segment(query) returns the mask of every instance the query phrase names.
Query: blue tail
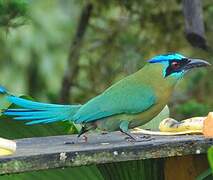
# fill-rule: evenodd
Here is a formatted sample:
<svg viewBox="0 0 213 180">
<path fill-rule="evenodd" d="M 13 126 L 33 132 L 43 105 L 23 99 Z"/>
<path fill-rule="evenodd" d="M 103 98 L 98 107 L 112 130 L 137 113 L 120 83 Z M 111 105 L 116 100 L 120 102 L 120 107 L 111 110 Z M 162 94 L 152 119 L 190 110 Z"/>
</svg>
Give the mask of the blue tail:
<svg viewBox="0 0 213 180">
<path fill-rule="evenodd" d="M 0 94 L 6 94 L 7 98 L 8 101 L 20 107 L 20 110 L 19 108 L 13 109 L 7 109 L 1 113 L 8 116 L 13 116 L 15 120 L 31 120 L 25 124 L 29 125 L 43 123 L 50 123 L 60 121 L 72 120 L 72 118 L 81 106 L 82 105 L 65 105 L 51 104 L 35 102 L 33 101 L 18 97 L 9 94 L 5 88 L 0 86 Z"/>
</svg>

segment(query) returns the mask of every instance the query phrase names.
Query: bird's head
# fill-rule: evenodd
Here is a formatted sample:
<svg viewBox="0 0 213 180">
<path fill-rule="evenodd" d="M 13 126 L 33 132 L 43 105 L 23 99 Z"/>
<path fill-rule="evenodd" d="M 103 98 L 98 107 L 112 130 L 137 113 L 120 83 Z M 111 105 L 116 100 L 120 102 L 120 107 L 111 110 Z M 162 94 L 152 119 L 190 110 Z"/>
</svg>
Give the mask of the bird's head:
<svg viewBox="0 0 213 180">
<path fill-rule="evenodd" d="M 185 73 L 191 69 L 199 67 L 209 66 L 211 64 L 206 61 L 200 59 L 196 59 L 188 58 L 178 53 L 172 53 L 168 54 L 158 55 L 149 60 L 148 62 L 154 65 L 157 64 L 161 64 L 162 70 L 162 74 L 164 78 L 170 77 L 174 77 L 176 79 L 180 79 Z"/>
</svg>

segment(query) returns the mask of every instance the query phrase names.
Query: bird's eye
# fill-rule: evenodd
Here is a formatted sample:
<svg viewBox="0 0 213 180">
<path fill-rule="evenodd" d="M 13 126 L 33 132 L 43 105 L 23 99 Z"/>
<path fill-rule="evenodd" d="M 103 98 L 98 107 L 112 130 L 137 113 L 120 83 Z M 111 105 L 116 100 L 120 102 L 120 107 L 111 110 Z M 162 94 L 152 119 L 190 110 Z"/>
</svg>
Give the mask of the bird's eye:
<svg viewBox="0 0 213 180">
<path fill-rule="evenodd" d="M 172 70 L 173 69 L 178 69 L 180 67 L 180 63 L 175 61 L 171 63 Z"/>
</svg>

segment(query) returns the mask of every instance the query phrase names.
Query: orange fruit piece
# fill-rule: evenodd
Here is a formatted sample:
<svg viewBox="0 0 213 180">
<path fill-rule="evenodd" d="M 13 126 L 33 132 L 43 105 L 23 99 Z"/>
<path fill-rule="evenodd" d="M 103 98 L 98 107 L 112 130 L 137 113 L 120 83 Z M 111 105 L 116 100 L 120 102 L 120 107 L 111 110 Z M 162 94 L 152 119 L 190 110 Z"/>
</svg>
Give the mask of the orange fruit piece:
<svg viewBox="0 0 213 180">
<path fill-rule="evenodd" d="M 213 137 L 213 112 L 209 112 L 209 113 L 206 119 L 204 120 L 203 133 L 205 137 Z"/>
</svg>

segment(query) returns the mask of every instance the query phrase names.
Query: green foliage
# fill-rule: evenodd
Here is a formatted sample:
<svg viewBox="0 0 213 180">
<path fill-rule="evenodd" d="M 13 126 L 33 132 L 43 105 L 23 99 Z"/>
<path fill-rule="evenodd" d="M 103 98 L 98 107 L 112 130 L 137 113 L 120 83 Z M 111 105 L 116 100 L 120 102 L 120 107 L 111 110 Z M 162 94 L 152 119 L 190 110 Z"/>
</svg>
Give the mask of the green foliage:
<svg viewBox="0 0 213 180">
<path fill-rule="evenodd" d="M 200 103 L 195 100 L 192 100 L 188 101 L 182 104 L 176 109 L 177 113 L 183 116 L 184 117 L 202 116 L 206 116 L 211 109 L 210 109 L 208 105 Z"/>
<path fill-rule="evenodd" d="M 208 158 L 210 166 L 210 168 L 206 170 L 197 177 L 196 180 L 208 180 L 212 179 L 213 175 L 212 177 L 213 169 L 213 147 L 212 147 L 208 149 Z"/>
<path fill-rule="evenodd" d="M 170 113 L 168 106 L 166 105 L 162 111 L 154 118 L 150 121 L 141 127 L 141 128 L 145 129 L 158 130 L 159 130 L 159 125 L 162 120 L 169 117 Z"/>
<path fill-rule="evenodd" d="M 60 169 L 48 170 L 37 172 L 30 172 L 19 174 L 7 175 L 1 176 L 1 180 L 38 180 L 50 180 L 48 179 L 55 180 L 98 180 L 103 180 L 102 176 L 101 175 L 95 166 L 83 166 L 81 167 L 68 168 Z"/>
<path fill-rule="evenodd" d="M 208 169 L 203 172 L 197 177 L 196 176 L 196 180 L 211 180 L 212 178 L 212 172 L 210 168 Z"/>
<path fill-rule="evenodd" d="M 213 173 L 213 147 L 212 147 L 208 149 L 208 158 L 210 166 L 212 170 Z"/>
<path fill-rule="evenodd" d="M 6 109 L 11 105 L 8 101 L 6 97 L 6 95 L 0 94 L 0 110 Z M 1 111 L 0 114 L 1 116 Z"/>
<path fill-rule="evenodd" d="M 0 0 L 0 27 L 2 26 L 7 28 L 12 27 L 16 27 L 22 25 L 25 21 L 25 20 L 27 13 L 27 4 L 26 0 Z"/>
<path fill-rule="evenodd" d="M 210 166 L 210 168 L 206 170 L 197 177 L 196 180 L 208 180 L 212 179 L 213 175 L 213 147 L 212 147 L 208 149 L 208 153 L 207 156 L 208 154 L 208 159 Z"/>
<path fill-rule="evenodd" d="M 104 177 L 104 179 L 123 180 L 163 180 L 164 174 L 163 169 L 162 171 L 163 161 L 162 159 L 154 159 L 152 160 L 140 160 L 123 162 L 113 163 L 98 165 L 98 169 L 100 170 Z"/>
</svg>

